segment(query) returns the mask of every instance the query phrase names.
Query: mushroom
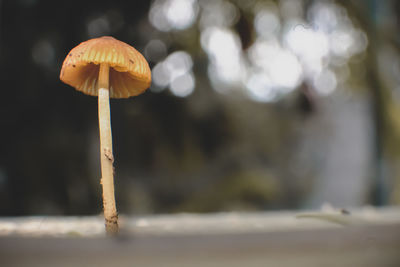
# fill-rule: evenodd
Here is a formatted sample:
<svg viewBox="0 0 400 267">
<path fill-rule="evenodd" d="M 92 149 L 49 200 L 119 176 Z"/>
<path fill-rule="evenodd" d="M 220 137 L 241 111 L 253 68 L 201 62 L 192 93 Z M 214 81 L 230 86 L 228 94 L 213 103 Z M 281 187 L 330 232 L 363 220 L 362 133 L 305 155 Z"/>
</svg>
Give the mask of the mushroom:
<svg viewBox="0 0 400 267">
<path fill-rule="evenodd" d="M 114 234 L 118 233 L 118 216 L 115 202 L 114 189 L 114 175 L 111 128 L 109 98 L 126 98 L 138 95 L 142 93 L 150 86 L 151 80 L 151 72 L 148 64 L 146 60 L 136 49 L 125 43 L 108 36 L 104 36 L 83 42 L 71 50 L 65 59 L 63 63 L 60 75 L 61 81 L 88 95 L 98 96 L 98 112 L 100 137 L 101 181 L 103 192 L 103 201 L 105 222 L 105 226 L 107 234 Z"/>
</svg>

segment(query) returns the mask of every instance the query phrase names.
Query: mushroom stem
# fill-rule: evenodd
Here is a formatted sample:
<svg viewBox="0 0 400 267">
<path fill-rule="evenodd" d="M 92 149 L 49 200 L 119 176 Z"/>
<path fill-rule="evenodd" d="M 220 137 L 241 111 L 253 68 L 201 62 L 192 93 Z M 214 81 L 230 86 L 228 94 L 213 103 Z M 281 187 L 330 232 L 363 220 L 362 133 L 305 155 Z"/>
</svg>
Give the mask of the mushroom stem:
<svg viewBox="0 0 400 267">
<path fill-rule="evenodd" d="M 98 111 L 99 121 L 100 143 L 101 172 L 102 176 L 101 181 L 103 192 L 103 200 L 105 223 L 106 233 L 112 235 L 118 233 L 118 216 L 116 208 L 114 192 L 114 182 L 113 175 L 114 171 L 113 164 L 114 161 L 112 149 L 112 144 L 111 123 L 110 116 L 109 93 L 109 65 L 105 63 L 101 63 L 100 65 L 98 85 Z"/>
</svg>

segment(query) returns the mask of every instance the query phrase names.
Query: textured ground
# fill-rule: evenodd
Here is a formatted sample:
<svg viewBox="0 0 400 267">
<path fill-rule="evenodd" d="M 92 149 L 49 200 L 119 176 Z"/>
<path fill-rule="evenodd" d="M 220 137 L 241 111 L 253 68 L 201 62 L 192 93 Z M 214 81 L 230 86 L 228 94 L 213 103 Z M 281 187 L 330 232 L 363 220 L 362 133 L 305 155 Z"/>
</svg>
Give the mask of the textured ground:
<svg viewBox="0 0 400 267">
<path fill-rule="evenodd" d="M 223 213 L 204 215 L 183 214 L 179 215 L 164 215 L 140 217 L 121 217 L 122 232 L 118 238 L 108 238 L 104 236 L 103 221 L 101 217 L 38 217 L 4 218 L 0 219 L 0 256 L 1 266 L 188 266 L 341 266 L 362 267 L 367 266 L 400 267 L 400 208 L 378 209 L 367 208 L 348 212 L 332 211 L 298 213 L 290 212 L 243 213 Z"/>
</svg>

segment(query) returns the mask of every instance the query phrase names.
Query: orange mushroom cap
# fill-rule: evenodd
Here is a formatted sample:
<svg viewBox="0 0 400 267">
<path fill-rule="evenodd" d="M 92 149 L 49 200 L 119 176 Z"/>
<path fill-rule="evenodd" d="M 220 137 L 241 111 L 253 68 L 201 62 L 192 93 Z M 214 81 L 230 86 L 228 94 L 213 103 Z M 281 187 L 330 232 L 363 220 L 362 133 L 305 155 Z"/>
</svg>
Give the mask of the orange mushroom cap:
<svg viewBox="0 0 400 267">
<path fill-rule="evenodd" d="M 60 79 L 65 83 L 88 95 L 97 96 L 99 91 L 97 87 L 99 72 L 99 64 L 106 63 L 110 66 L 109 80 L 110 98 L 126 98 L 138 95 L 142 93 L 150 86 L 151 80 L 151 72 L 148 64 L 145 58 L 135 49 L 129 45 L 114 38 L 109 36 L 105 36 L 83 42 L 71 50 L 64 60 L 60 75 Z"/>
</svg>

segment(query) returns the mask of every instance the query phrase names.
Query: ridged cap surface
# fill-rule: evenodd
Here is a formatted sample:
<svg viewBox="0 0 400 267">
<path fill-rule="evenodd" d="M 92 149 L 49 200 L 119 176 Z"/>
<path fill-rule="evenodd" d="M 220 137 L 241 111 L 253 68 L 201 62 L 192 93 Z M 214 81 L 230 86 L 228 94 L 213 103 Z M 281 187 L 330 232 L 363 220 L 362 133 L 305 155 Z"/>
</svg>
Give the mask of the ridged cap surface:
<svg viewBox="0 0 400 267">
<path fill-rule="evenodd" d="M 148 64 L 145 58 L 133 47 L 112 37 L 105 36 L 83 42 L 71 50 L 65 59 L 63 63 L 60 75 L 60 79 L 65 83 L 88 95 L 97 96 L 98 92 L 97 86 L 100 63 L 108 63 L 110 66 L 110 74 L 109 79 L 110 98 L 126 98 L 138 95 L 142 93 L 150 86 L 151 80 L 151 72 Z"/>
</svg>

